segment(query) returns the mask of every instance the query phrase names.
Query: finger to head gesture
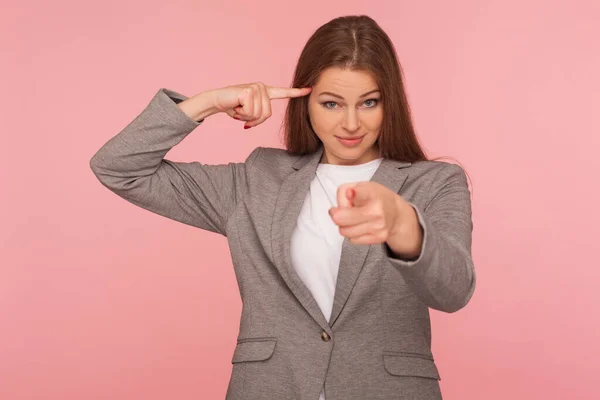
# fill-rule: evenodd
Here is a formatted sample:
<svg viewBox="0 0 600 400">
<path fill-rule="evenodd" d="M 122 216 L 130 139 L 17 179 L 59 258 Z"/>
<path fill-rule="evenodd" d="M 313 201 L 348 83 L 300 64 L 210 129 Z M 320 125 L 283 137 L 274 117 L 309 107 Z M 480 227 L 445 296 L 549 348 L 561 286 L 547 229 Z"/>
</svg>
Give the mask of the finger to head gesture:
<svg viewBox="0 0 600 400">
<path fill-rule="evenodd" d="M 312 87 L 297 88 L 281 87 L 266 86 L 267 92 L 270 99 L 280 99 L 300 97 L 305 96 L 311 92 Z"/>
<path fill-rule="evenodd" d="M 247 121 L 243 127 L 249 128 L 260 124 L 272 116 L 271 104 L 271 100 L 300 97 L 308 95 L 312 91 L 312 87 L 295 88 L 267 86 L 262 83 L 257 83 L 244 86 L 237 96 L 237 101 L 238 105 L 227 111 L 227 114 L 231 117 L 238 120 Z"/>
</svg>

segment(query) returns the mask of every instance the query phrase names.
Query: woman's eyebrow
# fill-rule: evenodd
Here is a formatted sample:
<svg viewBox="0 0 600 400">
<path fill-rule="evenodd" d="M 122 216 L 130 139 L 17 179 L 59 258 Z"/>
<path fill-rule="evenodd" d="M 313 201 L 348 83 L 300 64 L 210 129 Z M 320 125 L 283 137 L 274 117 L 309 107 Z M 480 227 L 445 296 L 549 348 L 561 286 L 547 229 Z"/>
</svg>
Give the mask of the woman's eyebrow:
<svg viewBox="0 0 600 400">
<path fill-rule="evenodd" d="M 329 95 L 343 100 L 345 99 L 341 96 L 337 94 L 331 92 L 327 92 L 326 90 L 326 92 L 322 92 L 317 96 L 325 95 Z M 360 98 L 364 97 L 368 95 L 376 92 L 380 92 L 380 90 L 379 89 L 375 89 L 363 94 L 360 96 L 358 97 Z"/>
</svg>

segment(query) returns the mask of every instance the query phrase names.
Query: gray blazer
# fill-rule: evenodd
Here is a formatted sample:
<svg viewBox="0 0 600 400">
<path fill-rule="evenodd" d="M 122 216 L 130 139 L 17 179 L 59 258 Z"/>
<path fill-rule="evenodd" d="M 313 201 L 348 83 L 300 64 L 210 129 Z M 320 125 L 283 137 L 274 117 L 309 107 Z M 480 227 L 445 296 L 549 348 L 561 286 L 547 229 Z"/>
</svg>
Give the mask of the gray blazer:
<svg viewBox="0 0 600 400">
<path fill-rule="evenodd" d="M 475 289 L 475 274 L 471 254 L 472 227 L 470 195 L 463 169 L 453 164 L 429 161 L 411 163 L 384 159 L 371 180 L 384 185 L 403 196 L 415 209 L 424 232 L 423 249 L 418 259 L 410 261 L 393 258 L 386 245 L 354 245 L 344 239 L 332 313 L 328 323 L 310 292 L 296 273 L 291 263 L 290 242 L 292 232 L 323 150 L 304 156 L 292 155 L 281 149 L 258 147 L 242 162 L 223 165 L 210 165 L 197 162 L 173 162 L 162 157 L 202 123 L 189 118 L 176 104 L 188 97 L 163 87 L 136 118 L 98 150 L 90 162 L 91 169 L 104 186 L 135 205 L 174 220 L 226 236 L 243 305 L 238 338 L 232 358 L 232 371 L 225 399 L 317 400 L 324 384 L 327 400 L 392 399 L 428 400 L 441 399 L 439 383 L 440 376 L 432 355 L 429 308 L 453 313 L 467 304 Z"/>
</svg>

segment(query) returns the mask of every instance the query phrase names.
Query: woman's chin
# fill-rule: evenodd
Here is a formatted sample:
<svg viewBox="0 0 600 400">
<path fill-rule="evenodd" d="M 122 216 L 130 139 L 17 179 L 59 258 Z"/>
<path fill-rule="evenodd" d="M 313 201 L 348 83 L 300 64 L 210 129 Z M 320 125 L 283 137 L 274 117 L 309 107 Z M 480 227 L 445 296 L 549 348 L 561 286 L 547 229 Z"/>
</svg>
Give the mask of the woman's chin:
<svg viewBox="0 0 600 400">
<path fill-rule="evenodd" d="M 336 163 L 345 164 L 354 164 L 361 163 L 367 161 L 362 161 L 369 149 L 362 148 L 358 148 L 350 149 L 343 148 L 341 149 L 337 148 L 333 151 L 328 152 L 334 160 L 340 160 Z M 331 160 L 328 160 L 328 163 L 331 163 Z"/>
</svg>

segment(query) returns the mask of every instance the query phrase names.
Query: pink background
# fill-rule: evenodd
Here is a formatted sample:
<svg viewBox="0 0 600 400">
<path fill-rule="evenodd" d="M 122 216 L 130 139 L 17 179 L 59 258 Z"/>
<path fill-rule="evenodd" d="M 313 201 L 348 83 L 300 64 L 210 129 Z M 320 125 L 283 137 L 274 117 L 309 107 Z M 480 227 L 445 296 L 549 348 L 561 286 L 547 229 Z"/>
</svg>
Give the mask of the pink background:
<svg viewBox="0 0 600 400">
<path fill-rule="evenodd" d="M 445 399 L 597 399 L 600 362 L 598 306 L 600 215 L 598 209 L 600 129 L 600 2 L 588 1 L 306 1 L 290 4 L 280 1 L 90 1 L 6 2 L 0 14 L 1 151 L 0 164 L 0 399 L 223 399 L 229 377 L 241 306 L 226 239 L 147 212 L 114 195 L 98 182 L 87 164 L 95 151 L 140 113 L 161 86 L 189 95 L 230 84 L 258 81 L 287 87 L 302 46 L 318 26 L 339 15 L 367 13 L 377 20 L 395 42 L 403 68 L 417 132 L 430 156 L 453 156 L 466 168 L 473 182 L 474 239 L 472 248 L 479 282 L 471 303 L 455 315 L 432 312 L 433 346 Z M 249 131 L 222 114 L 212 117 L 166 156 L 172 160 L 217 163 L 243 160 L 255 146 L 281 147 L 278 132 L 285 103 L 278 101 L 272 119 Z"/>
</svg>

